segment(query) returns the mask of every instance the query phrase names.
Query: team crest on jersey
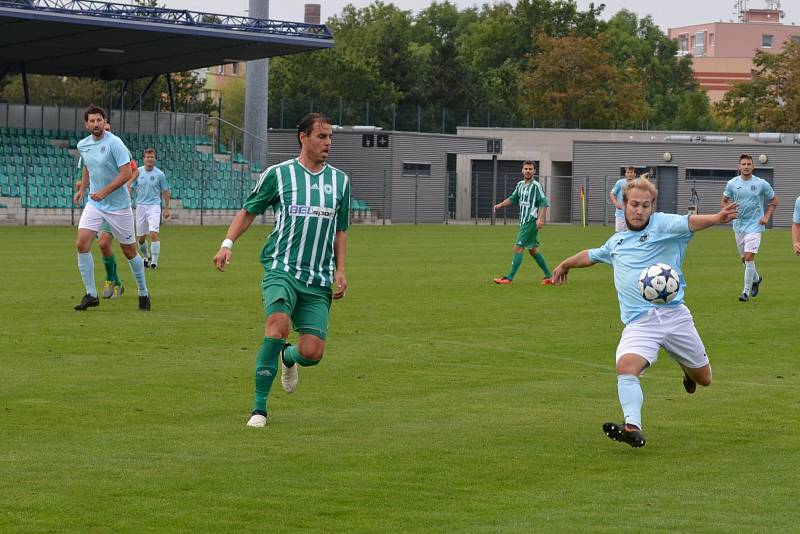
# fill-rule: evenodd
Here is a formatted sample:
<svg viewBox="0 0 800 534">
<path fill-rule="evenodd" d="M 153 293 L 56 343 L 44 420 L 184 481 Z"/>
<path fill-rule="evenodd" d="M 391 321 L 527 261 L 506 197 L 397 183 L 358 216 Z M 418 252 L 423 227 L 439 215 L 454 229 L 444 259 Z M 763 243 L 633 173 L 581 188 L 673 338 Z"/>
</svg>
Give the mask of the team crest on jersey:
<svg viewBox="0 0 800 534">
<path fill-rule="evenodd" d="M 756 186 L 755 185 L 751 185 L 751 191 L 755 191 L 756 190 Z"/>
<path fill-rule="evenodd" d="M 104 147 L 103 145 L 101 148 L 101 154 L 105 153 L 106 149 L 105 145 Z"/>
<path fill-rule="evenodd" d="M 324 192 L 327 194 L 331 194 L 333 190 L 331 185 L 329 184 L 325 184 L 324 187 Z"/>
<path fill-rule="evenodd" d="M 302 205 L 296 205 L 292 204 L 289 208 L 289 216 L 310 217 L 314 217 L 328 219 L 333 219 L 334 215 L 334 209 L 325 207 Z"/>
<path fill-rule="evenodd" d="M 642 243 L 643 243 L 648 240 L 648 234 L 644 234 L 639 238 L 639 242 Z"/>
</svg>

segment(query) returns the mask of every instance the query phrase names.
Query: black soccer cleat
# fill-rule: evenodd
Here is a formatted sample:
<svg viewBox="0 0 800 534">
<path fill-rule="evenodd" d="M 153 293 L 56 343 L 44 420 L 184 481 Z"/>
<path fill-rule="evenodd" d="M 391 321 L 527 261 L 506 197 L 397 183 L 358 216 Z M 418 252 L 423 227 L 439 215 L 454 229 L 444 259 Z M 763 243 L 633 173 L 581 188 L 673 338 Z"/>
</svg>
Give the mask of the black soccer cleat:
<svg viewBox="0 0 800 534">
<path fill-rule="evenodd" d="M 763 277 L 761 276 L 760 275 L 758 280 L 753 282 L 751 288 L 750 296 L 754 298 L 758 296 L 759 291 L 759 287 L 762 281 L 763 281 Z"/>
<path fill-rule="evenodd" d="M 150 267 L 151 270 L 157 270 L 157 264 L 151 262 L 149 267 Z"/>
<path fill-rule="evenodd" d="M 695 381 L 691 378 L 688 375 L 684 374 L 682 382 L 684 388 L 688 394 L 695 394 L 697 385 Z"/>
<path fill-rule="evenodd" d="M 144 311 L 150 311 L 151 307 L 151 303 L 149 295 L 140 296 L 142 295 L 139 296 L 139 302 L 138 309 Z"/>
<path fill-rule="evenodd" d="M 97 296 L 93 296 L 87 293 L 83 297 L 80 303 L 74 306 L 74 309 L 80 311 L 84 311 L 91 307 L 95 307 L 99 306 L 99 299 Z"/>
<path fill-rule="evenodd" d="M 738 301 L 739 300 L 741 302 L 748 302 L 749 300 L 747 293 L 743 292 L 739 297 Z"/>
<path fill-rule="evenodd" d="M 143 263 L 145 268 L 148 268 L 150 264 L 150 259 L 148 258 L 143 258 Z"/>
<path fill-rule="evenodd" d="M 645 446 L 646 440 L 642 431 L 634 425 L 625 424 L 620 426 L 612 422 L 607 422 L 603 424 L 603 431 L 610 439 L 626 443 L 635 448 L 640 448 Z"/>
</svg>

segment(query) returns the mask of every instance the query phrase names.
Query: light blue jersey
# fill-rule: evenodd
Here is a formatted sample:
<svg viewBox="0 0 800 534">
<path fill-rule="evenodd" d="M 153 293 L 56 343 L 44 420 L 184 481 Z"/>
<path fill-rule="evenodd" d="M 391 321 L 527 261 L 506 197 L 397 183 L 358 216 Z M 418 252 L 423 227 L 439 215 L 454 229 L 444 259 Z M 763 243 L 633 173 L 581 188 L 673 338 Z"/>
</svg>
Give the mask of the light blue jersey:
<svg viewBox="0 0 800 534">
<path fill-rule="evenodd" d="M 137 205 L 161 205 L 162 192 L 170 190 L 165 174 L 157 167 L 153 167 L 150 171 L 143 167 L 139 169 L 139 176 L 133 183 L 136 193 Z"/>
<path fill-rule="evenodd" d="M 800 197 L 799 195 L 797 199 L 796 199 L 793 216 L 793 223 L 796 224 L 800 224 Z"/>
<path fill-rule="evenodd" d="M 612 188 L 611 193 L 614 195 L 618 202 L 622 203 L 623 197 L 623 192 L 627 184 L 628 180 L 623 177 L 616 182 Z M 624 218 L 624 209 L 615 208 L 615 218 Z"/>
<path fill-rule="evenodd" d="M 743 180 L 741 176 L 737 176 L 727 182 L 723 195 L 738 204 L 738 218 L 733 221 L 732 226 L 734 231 L 739 234 L 764 232 L 764 227 L 759 221 L 765 214 L 763 205 L 765 200 L 772 200 L 775 195 L 772 186 L 765 180 L 754 175 L 748 180 Z"/>
<path fill-rule="evenodd" d="M 604 263 L 612 265 L 614 272 L 614 281 L 619 300 L 621 320 L 626 325 L 642 314 L 653 308 L 673 307 L 683 303 L 685 282 L 681 270 L 687 246 L 694 233 L 689 230 L 688 215 L 653 213 L 647 226 L 642 230 L 615 233 L 602 247 L 589 250 L 589 258 L 594 263 Z M 673 267 L 680 276 L 680 288 L 676 296 L 670 303 L 663 305 L 652 304 L 644 299 L 638 289 L 638 281 L 642 270 L 657 263 L 666 263 Z"/>
<path fill-rule="evenodd" d="M 90 198 L 92 194 L 101 190 L 114 180 L 119 173 L 119 167 L 130 163 L 130 156 L 128 150 L 120 139 L 110 132 L 104 132 L 103 136 L 96 142 L 91 134 L 77 144 L 82 162 L 89 170 L 89 196 L 86 204 L 91 204 L 103 211 L 114 211 L 123 210 L 131 206 L 130 196 L 124 184 L 101 201 L 95 201 Z"/>
</svg>

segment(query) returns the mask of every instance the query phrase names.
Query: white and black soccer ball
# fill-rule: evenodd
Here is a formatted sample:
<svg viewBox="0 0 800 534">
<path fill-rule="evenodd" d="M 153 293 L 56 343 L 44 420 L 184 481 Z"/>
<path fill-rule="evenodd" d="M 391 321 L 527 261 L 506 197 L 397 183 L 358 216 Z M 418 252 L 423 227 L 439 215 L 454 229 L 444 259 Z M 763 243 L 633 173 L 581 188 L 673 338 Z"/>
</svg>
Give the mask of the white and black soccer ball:
<svg viewBox="0 0 800 534">
<path fill-rule="evenodd" d="M 638 288 L 640 293 L 645 300 L 654 304 L 665 304 L 671 302 L 678 294 L 680 287 L 680 280 L 677 271 L 669 265 L 663 263 L 659 263 L 646 268 L 641 272 L 638 283 Z"/>
</svg>

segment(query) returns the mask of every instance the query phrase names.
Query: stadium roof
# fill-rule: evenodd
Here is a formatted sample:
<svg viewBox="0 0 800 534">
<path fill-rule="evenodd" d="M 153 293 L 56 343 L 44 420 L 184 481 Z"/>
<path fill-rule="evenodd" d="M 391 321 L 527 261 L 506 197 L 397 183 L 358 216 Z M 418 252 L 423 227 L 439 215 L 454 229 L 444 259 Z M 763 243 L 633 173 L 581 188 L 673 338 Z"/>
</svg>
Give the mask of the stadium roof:
<svg viewBox="0 0 800 534">
<path fill-rule="evenodd" d="M 104 79 L 132 79 L 228 63 L 258 59 L 333 47 L 333 36 L 325 25 L 267 20 L 153 7 L 148 7 L 82 0 L 0 0 L 0 74 L 19 73 L 88 77 Z"/>
</svg>

